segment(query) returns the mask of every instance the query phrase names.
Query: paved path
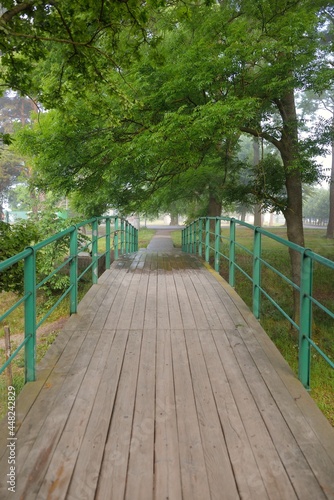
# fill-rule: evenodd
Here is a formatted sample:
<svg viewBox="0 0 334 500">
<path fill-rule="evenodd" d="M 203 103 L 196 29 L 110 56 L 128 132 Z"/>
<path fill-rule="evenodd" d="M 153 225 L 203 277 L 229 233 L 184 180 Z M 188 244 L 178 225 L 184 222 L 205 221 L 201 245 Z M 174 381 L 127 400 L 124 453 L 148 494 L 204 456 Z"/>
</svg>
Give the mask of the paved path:
<svg viewBox="0 0 334 500">
<path fill-rule="evenodd" d="M 177 249 L 175 249 L 170 235 L 172 231 L 171 229 L 158 229 L 152 239 L 148 245 L 147 250 L 151 252 L 173 252 Z"/>
</svg>

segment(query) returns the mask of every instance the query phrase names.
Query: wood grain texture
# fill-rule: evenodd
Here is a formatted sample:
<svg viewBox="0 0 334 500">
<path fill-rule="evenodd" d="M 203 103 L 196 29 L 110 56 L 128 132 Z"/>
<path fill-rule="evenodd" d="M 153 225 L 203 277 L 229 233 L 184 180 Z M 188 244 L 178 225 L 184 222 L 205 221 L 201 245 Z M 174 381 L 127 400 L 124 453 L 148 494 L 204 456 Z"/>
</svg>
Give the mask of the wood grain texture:
<svg viewBox="0 0 334 500">
<path fill-rule="evenodd" d="M 173 500 L 292 499 L 309 500 L 334 498 L 334 431 L 294 375 L 259 324 L 231 287 L 210 268 L 193 255 L 183 254 L 173 249 L 166 251 L 160 243 L 159 251 L 144 251 L 127 255 L 115 262 L 89 291 L 40 365 L 37 381 L 26 385 L 18 399 L 17 432 L 17 488 L 15 499 L 119 500 Z M 8 469 L 6 446 L 6 420 L 0 424 L 1 461 L 0 498 L 14 498 L 7 488 L 4 472 Z"/>
</svg>

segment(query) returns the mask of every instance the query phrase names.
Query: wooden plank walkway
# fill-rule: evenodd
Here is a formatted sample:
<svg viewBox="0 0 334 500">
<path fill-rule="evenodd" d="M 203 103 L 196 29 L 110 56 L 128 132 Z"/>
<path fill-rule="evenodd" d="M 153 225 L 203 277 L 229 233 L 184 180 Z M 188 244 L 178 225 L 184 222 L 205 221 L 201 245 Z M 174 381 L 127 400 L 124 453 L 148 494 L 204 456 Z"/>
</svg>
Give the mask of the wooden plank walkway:
<svg viewBox="0 0 334 500">
<path fill-rule="evenodd" d="M 155 252 L 153 248 L 126 256 L 113 264 L 87 294 L 80 305 L 78 314 L 71 317 L 38 368 L 38 381 L 26 385 L 18 399 L 16 455 L 16 493 L 7 493 L 8 453 L 6 446 L 8 433 L 4 422 L 1 427 L 0 498 L 31 499 L 102 499 L 157 500 L 300 499 L 305 500 L 334 499 L 334 430 L 300 384 L 272 343 L 236 293 L 214 272 L 193 256 L 171 250 Z"/>
</svg>

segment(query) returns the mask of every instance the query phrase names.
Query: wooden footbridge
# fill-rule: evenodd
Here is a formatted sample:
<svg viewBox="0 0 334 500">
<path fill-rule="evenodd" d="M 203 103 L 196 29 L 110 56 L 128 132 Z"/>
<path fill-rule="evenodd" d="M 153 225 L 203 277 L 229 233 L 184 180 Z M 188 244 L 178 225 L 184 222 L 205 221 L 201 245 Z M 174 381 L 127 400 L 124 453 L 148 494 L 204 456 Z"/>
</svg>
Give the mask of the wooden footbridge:
<svg viewBox="0 0 334 500">
<path fill-rule="evenodd" d="M 16 447 L 16 492 L 9 492 L 5 477 L 8 470 L 8 434 L 5 424 L 1 429 L 1 498 L 29 499 L 174 500 L 296 499 L 307 500 L 334 499 L 334 431 L 248 309 L 230 286 L 205 264 L 194 256 L 174 250 L 170 238 L 157 234 L 148 249 L 119 258 L 100 278 L 80 303 L 78 314 L 72 316 L 39 367 L 37 381 L 26 384 L 18 400 Z"/>
</svg>

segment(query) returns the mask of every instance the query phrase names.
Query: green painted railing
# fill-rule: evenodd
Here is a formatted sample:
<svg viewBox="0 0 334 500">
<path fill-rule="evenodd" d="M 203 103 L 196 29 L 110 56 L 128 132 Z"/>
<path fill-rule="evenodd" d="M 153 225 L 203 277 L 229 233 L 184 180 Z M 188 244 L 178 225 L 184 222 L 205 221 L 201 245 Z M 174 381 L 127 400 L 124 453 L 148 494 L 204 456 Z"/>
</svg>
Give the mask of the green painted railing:
<svg viewBox="0 0 334 500">
<path fill-rule="evenodd" d="M 94 285 L 98 282 L 98 260 L 105 256 L 105 268 L 109 269 L 111 261 L 111 250 L 114 249 L 114 259 L 118 258 L 119 254 L 129 253 L 138 250 L 138 230 L 125 220 L 116 216 L 109 216 L 89 219 L 73 226 L 37 244 L 27 248 L 20 253 L 0 263 L 0 273 L 23 261 L 24 283 L 24 295 L 17 302 L 0 317 L 0 323 L 6 319 L 16 309 L 24 303 L 24 339 L 0 369 L 0 375 L 24 347 L 25 351 L 25 382 L 35 381 L 36 351 L 36 331 L 68 295 L 70 299 L 70 314 L 77 313 L 78 297 L 78 283 L 88 271 L 91 271 L 91 280 Z M 50 274 L 37 283 L 36 254 L 43 248 L 65 238 L 69 241 L 68 258 Z M 36 308 L 37 292 L 53 276 L 60 272 L 68 272 L 70 284 L 61 296 L 42 318 L 37 321 Z M 81 252 L 91 252 L 92 261 L 79 276 L 78 270 L 78 257 Z M 80 232 L 87 226 L 91 226 L 91 241 L 81 246 Z M 98 254 L 98 243 L 99 239 L 105 239 L 105 252 Z M 99 236 L 99 229 L 103 221 L 105 225 L 105 234 Z"/>
<path fill-rule="evenodd" d="M 310 389 L 310 378 L 311 348 L 315 349 L 333 369 L 334 363 L 326 354 L 312 339 L 312 310 L 314 304 L 334 320 L 334 311 L 330 310 L 312 295 L 313 273 L 314 263 L 324 266 L 330 270 L 334 271 L 334 262 L 315 253 L 308 249 L 299 246 L 263 229 L 235 219 L 226 217 L 207 217 L 198 219 L 182 230 L 182 248 L 184 252 L 197 253 L 209 263 L 210 255 L 214 257 L 214 268 L 218 273 L 220 269 L 220 261 L 223 257 L 228 263 L 228 274 L 229 284 L 234 288 L 236 284 L 236 268 L 252 283 L 252 303 L 253 313 L 258 320 L 260 318 L 261 302 L 262 295 L 266 297 L 295 328 L 298 332 L 299 338 L 298 375 L 305 388 Z M 300 287 L 265 260 L 262 253 L 262 239 L 263 235 L 300 254 Z M 299 319 L 297 324 L 277 302 L 261 285 L 262 272 L 264 267 L 268 268 L 292 287 L 299 292 L 300 300 L 300 310 Z M 236 238 L 236 230 L 238 226 L 250 229 L 253 233 L 253 251 L 239 243 Z M 240 249 L 252 258 L 252 273 L 247 273 L 243 267 L 238 264 L 236 257 L 236 249 Z M 222 222 L 229 225 L 229 236 L 222 236 Z M 221 251 L 221 243 L 225 240 L 228 245 L 228 255 L 224 255 Z"/>
</svg>

